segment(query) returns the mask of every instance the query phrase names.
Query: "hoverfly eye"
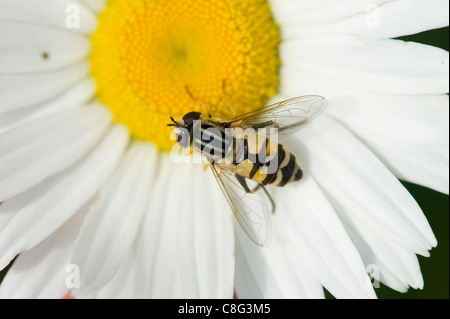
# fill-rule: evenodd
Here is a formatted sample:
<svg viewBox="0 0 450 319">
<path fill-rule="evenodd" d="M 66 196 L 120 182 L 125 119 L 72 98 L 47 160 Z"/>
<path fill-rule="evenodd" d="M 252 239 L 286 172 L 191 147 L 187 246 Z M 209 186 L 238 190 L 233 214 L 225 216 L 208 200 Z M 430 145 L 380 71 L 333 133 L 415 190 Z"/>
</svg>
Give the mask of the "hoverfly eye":
<svg viewBox="0 0 450 319">
<path fill-rule="evenodd" d="M 199 120 L 202 116 L 200 112 L 189 112 L 183 116 L 183 120 L 184 120 L 186 125 L 189 126 L 193 125 L 193 123 L 195 120 Z"/>
<path fill-rule="evenodd" d="M 190 135 L 189 131 L 183 128 L 179 133 L 176 133 L 176 137 L 175 135 L 178 144 L 183 148 L 189 148 L 190 146 Z"/>
</svg>

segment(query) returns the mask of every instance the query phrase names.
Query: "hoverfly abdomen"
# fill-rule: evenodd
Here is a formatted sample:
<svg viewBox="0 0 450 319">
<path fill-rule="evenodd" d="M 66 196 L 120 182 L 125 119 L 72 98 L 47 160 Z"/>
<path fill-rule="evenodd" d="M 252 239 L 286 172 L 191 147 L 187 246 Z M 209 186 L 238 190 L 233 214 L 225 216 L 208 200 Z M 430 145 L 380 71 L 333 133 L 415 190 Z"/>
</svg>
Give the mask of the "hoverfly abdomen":
<svg viewBox="0 0 450 319">
<path fill-rule="evenodd" d="M 251 179 L 265 186 L 276 186 L 281 187 L 292 182 L 298 181 L 302 176 L 302 171 L 294 155 L 287 150 L 284 146 L 268 139 L 266 139 L 261 148 L 256 155 L 250 152 L 247 156 L 251 165 L 247 175 L 244 170 L 236 170 L 244 177 Z"/>
<path fill-rule="evenodd" d="M 289 183 L 297 181 L 301 179 L 303 174 L 301 169 L 294 155 L 287 150 L 283 148 L 285 155 L 284 160 L 280 164 L 279 170 L 277 174 L 278 175 L 276 179 L 272 185 L 277 186 L 284 186 Z"/>
</svg>

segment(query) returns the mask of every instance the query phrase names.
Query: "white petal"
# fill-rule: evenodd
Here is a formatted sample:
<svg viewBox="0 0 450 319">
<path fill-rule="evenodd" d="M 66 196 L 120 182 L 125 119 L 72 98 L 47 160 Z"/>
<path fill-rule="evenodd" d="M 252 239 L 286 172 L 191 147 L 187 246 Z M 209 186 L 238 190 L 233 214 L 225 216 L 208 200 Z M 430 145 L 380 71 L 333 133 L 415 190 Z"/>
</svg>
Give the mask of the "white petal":
<svg viewBox="0 0 450 319">
<path fill-rule="evenodd" d="M 28 107 L 16 109 L 0 114 L 0 133 L 33 120 L 51 113 L 70 108 L 86 105 L 93 98 L 95 91 L 95 84 L 92 78 L 86 78 L 73 86 L 72 88 L 67 91 L 63 92 L 60 96 L 56 96 L 49 101 L 46 101 L 40 104 Z"/>
<path fill-rule="evenodd" d="M 133 245 L 132 249 L 131 249 L 115 275 L 103 288 L 96 292 L 91 295 L 86 296 L 86 298 L 93 299 L 129 299 L 133 298 L 134 294 L 135 272 L 135 245 Z"/>
<path fill-rule="evenodd" d="M 135 298 L 182 298 L 183 294 L 177 258 L 177 222 L 178 211 L 183 210 L 186 204 L 179 199 L 189 190 L 183 182 L 187 170 L 183 170 L 181 165 L 173 165 L 167 154 L 161 154 L 158 179 L 155 189 L 150 195 L 150 204 L 143 220 L 141 230 L 138 239 L 136 254 Z M 167 195 L 168 190 L 171 196 Z"/>
<path fill-rule="evenodd" d="M 253 243 L 240 228 L 236 223 L 236 249 L 237 255 L 236 282 L 236 292 L 239 298 L 323 298 L 323 290 L 319 282 L 309 270 L 308 268 L 303 266 L 297 267 L 296 260 L 296 256 L 292 256 L 291 243 L 279 233 L 274 230 L 271 246 L 262 248 Z M 239 282 L 239 279 L 243 277 L 243 273 L 237 273 L 243 269 L 245 274 L 250 277 L 245 279 L 252 286 L 248 287 Z M 278 211 L 277 214 L 281 214 L 285 211 Z M 272 224 L 276 224 L 273 217 Z M 312 276 L 308 278 L 302 276 Z"/>
<path fill-rule="evenodd" d="M 367 93 L 361 94 L 354 92 L 350 98 L 338 97 L 329 109 L 331 113 L 369 146 L 375 153 L 398 178 L 435 189 L 448 194 L 449 176 L 449 155 L 448 151 L 449 139 L 449 122 L 448 95 L 426 95 L 412 96 L 372 94 Z"/>
<path fill-rule="evenodd" d="M 314 130 L 326 130 L 331 133 L 318 135 L 317 143 L 311 143 L 312 139 L 305 138 L 305 144 L 311 153 L 311 169 L 315 177 L 325 176 L 327 170 L 333 177 L 333 182 L 329 179 L 321 179 L 320 183 L 324 188 L 324 183 L 328 184 L 341 183 L 350 187 L 351 193 L 341 197 L 333 194 L 333 198 L 344 201 L 354 202 L 357 206 L 364 205 L 368 212 L 374 210 L 373 219 L 379 222 L 384 218 L 384 222 L 391 224 L 384 231 L 389 231 L 391 226 L 398 227 L 406 237 L 402 240 L 402 235 L 392 230 L 395 239 L 399 245 L 404 245 L 414 251 L 414 244 L 418 252 L 428 253 L 420 248 L 428 250 L 436 244 L 436 240 L 427 221 L 420 208 L 410 194 L 373 154 L 369 151 L 353 136 L 335 121 L 324 117 L 320 125 L 315 125 Z M 314 160 L 324 164 L 320 171 L 319 165 Z M 360 198 L 364 198 L 364 203 L 356 203 Z M 338 177 L 343 175 L 347 177 L 339 180 Z M 308 134 L 314 134 L 312 129 Z M 332 153 L 335 157 L 329 157 Z M 373 220 L 368 218 L 364 221 Z M 334 176 L 331 172 L 336 172 Z M 366 193 L 367 189 L 371 193 Z M 389 213 L 391 209 L 395 210 Z"/>
<path fill-rule="evenodd" d="M 83 60 L 87 60 L 90 49 L 89 39 L 75 34 L 71 34 L 59 29 L 40 26 L 32 26 L 8 22 L 0 22 L 0 74 L 25 74 L 40 73 L 63 68 Z"/>
<path fill-rule="evenodd" d="M 436 245 L 436 240 L 430 227 L 420 208 L 409 193 L 369 151 L 357 140 L 342 127 L 330 119 L 324 117 L 312 125 L 300 137 L 306 148 L 309 158 L 303 158 L 306 167 L 320 184 L 344 224 L 348 229 L 360 224 L 367 225 L 377 236 L 402 248 L 403 250 L 427 256 L 430 248 Z M 359 238 L 352 238 L 353 242 Z M 405 262 L 399 259 L 400 264 Z"/>
<path fill-rule="evenodd" d="M 449 145 L 437 145 L 416 143 L 413 141 L 406 142 L 401 140 L 397 140 L 384 135 L 364 130 L 354 130 L 373 149 L 375 154 L 386 163 L 387 167 L 400 179 L 425 186 L 446 194 L 449 194 Z"/>
<path fill-rule="evenodd" d="M 111 114 L 105 107 L 92 105 L 84 107 L 66 110 L 38 119 L 0 134 L 0 148 L 2 152 L 0 156 L 0 202 L 17 195 L 48 177 L 65 169 L 78 160 L 95 145 L 103 135 L 111 120 Z"/>
<path fill-rule="evenodd" d="M 337 298 L 374 298 L 375 294 L 372 288 L 368 283 L 367 273 L 359 254 L 347 234 L 340 220 L 319 187 L 306 170 L 303 180 L 296 184 L 288 186 L 277 192 L 280 214 L 286 214 L 283 230 L 284 235 L 290 237 L 292 242 L 291 255 L 296 257 L 299 263 L 306 264 L 319 282 Z"/>
<path fill-rule="evenodd" d="M 311 262 L 317 269 L 316 260 L 313 256 L 297 252 L 299 243 L 297 233 L 302 231 L 296 227 L 292 215 L 298 213 L 292 207 L 298 208 L 298 192 L 292 192 L 285 188 L 279 190 L 272 188 L 270 190 L 274 196 L 277 207 L 276 214 L 271 216 L 272 232 L 272 242 L 270 246 L 262 248 L 252 243 L 236 222 L 236 276 L 235 281 L 237 297 L 242 298 L 324 298 L 324 294 L 320 276 L 318 277 L 307 260 Z M 364 268 L 362 267 L 361 275 L 365 276 Z"/>
<path fill-rule="evenodd" d="M 448 193 L 448 95 L 402 95 L 363 91 L 341 86 L 340 83 L 327 83 L 316 77 L 310 77 L 300 72 L 294 72 L 284 69 L 284 84 L 280 89 L 285 98 L 305 94 L 319 94 L 324 96 L 330 101 L 328 111 L 366 143 L 398 178 L 420 184 L 442 192 Z"/>
<path fill-rule="evenodd" d="M 285 41 L 281 46 L 280 53 L 284 66 L 281 71 L 282 75 L 286 72 L 293 72 L 299 79 L 318 81 L 326 83 L 337 83 L 341 86 L 354 90 L 360 90 L 400 94 L 434 94 L 447 93 L 449 85 L 449 53 L 442 49 L 417 43 L 386 39 L 371 39 L 352 36 L 318 36 Z"/>
<path fill-rule="evenodd" d="M 148 194 L 153 190 L 153 181 L 155 177 L 157 152 L 151 144 L 134 141 L 119 168 L 106 185 L 101 189 L 99 201 L 93 206 L 82 227 L 73 252 L 72 263 L 79 265 L 82 272 L 80 288 L 73 291 L 74 295 L 82 297 L 97 291 L 113 278 L 131 247 L 139 229 L 143 215 L 148 204 Z"/>
<path fill-rule="evenodd" d="M 263 293 L 259 287 L 258 282 L 258 278 L 255 277 L 244 252 L 239 244 L 236 244 L 235 255 L 235 291 L 238 298 L 243 299 L 260 299 L 264 298 Z M 236 239 L 236 243 L 238 242 Z"/>
<path fill-rule="evenodd" d="M 69 91 L 80 82 L 88 77 L 90 67 L 88 62 L 81 62 L 56 70 L 42 73 L 24 74 L 0 74 L 0 99 L 2 102 L 0 105 L 0 113 L 21 108 L 34 106 L 45 103 L 48 103 Z"/>
<path fill-rule="evenodd" d="M 355 91 L 355 92 L 341 92 L 340 96 L 332 96 L 333 104 L 329 109 L 329 113 L 334 115 L 338 120 L 344 123 L 354 131 L 360 131 L 362 130 L 372 132 L 400 142 L 430 145 L 448 145 L 449 141 L 448 131 L 449 129 L 449 98 L 447 94 L 443 95 L 410 95 L 376 94 L 366 93 Z"/>
<path fill-rule="evenodd" d="M 280 280 L 280 276 L 292 274 L 288 272 L 280 274 L 279 272 L 275 272 L 267 263 L 271 260 L 266 258 L 268 254 L 270 259 L 271 258 L 281 257 L 276 255 L 279 251 L 275 249 L 272 249 L 272 253 L 264 251 L 271 248 L 264 248 L 265 250 L 254 244 L 243 232 L 239 230 L 237 225 L 236 240 L 236 251 L 238 254 L 235 259 L 242 259 L 237 263 L 242 264 L 246 264 L 249 268 L 257 286 L 256 292 L 260 293 L 262 298 L 287 298 L 287 294 L 284 293 L 284 287 L 281 285 L 287 282 Z M 253 298 L 258 297 L 259 294 L 255 296 L 249 296 L 245 295 L 246 291 L 239 290 L 237 291 L 239 298 Z M 291 288 L 292 284 L 287 287 Z"/>
<path fill-rule="evenodd" d="M 89 7 L 96 13 L 98 13 L 104 10 L 106 6 L 106 5 L 109 0 L 83 0 L 84 3 Z"/>
<path fill-rule="evenodd" d="M 48 179 L 25 192 L 4 202 L 0 207 L 0 269 L 6 266 L 17 254 L 34 246 L 52 233 L 71 216 L 96 193 L 115 168 L 121 157 L 128 140 L 128 132 L 121 126 L 114 126 L 99 145 L 84 159 L 69 169 Z"/>
<path fill-rule="evenodd" d="M 322 286 L 308 266 L 303 260 L 299 260 L 299 254 L 292 255 L 292 249 L 287 250 L 279 247 L 276 248 L 270 247 L 273 252 L 264 254 L 266 249 L 259 251 L 259 247 L 252 246 L 247 237 L 241 232 L 236 240 L 235 286 L 235 291 L 238 298 L 243 299 L 284 298 L 305 298 L 324 299 L 324 294 Z M 269 260 L 270 262 L 272 266 L 267 265 Z M 272 278 L 275 280 L 269 280 L 266 278 Z M 246 247 L 244 250 L 242 246 Z"/>
<path fill-rule="evenodd" d="M 314 36 L 326 34 L 350 34 L 368 37 L 390 38 L 419 33 L 424 31 L 448 26 L 449 16 L 449 2 L 445 0 L 400 0 L 396 1 L 348 1 L 344 3 L 333 1 L 326 6 L 322 6 L 319 10 L 309 10 L 309 8 L 280 9 L 279 23 L 281 23 L 284 37 Z"/>
<path fill-rule="evenodd" d="M 377 133 L 396 140 L 421 144 L 440 145 L 447 145 L 449 140 L 448 134 L 449 118 L 449 98 L 447 94 L 424 95 L 411 95 L 385 94 L 378 92 L 369 92 L 344 88 L 337 84 L 326 84 L 322 82 L 311 80 L 306 84 L 306 79 L 290 77 L 285 80 L 305 80 L 296 86 L 286 84 L 282 89 L 283 95 L 289 97 L 302 91 L 307 93 L 315 92 L 324 96 L 329 100 L 328 112 L 353 130 L 365 130 Z"/>
<path fill-rule="evenodd" d="M 182 203 L 188 204 L 178 211 L 178 258 L 180 265 L 180 272 L 184 295 L 188 298 L 233 298 L 234 257 L 234 237 L 231 210 L 225 209 L 227 204 L 217 184 L 210 171 L 206 172 L 202 171 L 201 165 L 190 164 L 189 166 L 183 165 L 188 172 L 185 187 L 190 191 L 184 192 Z M 171 192 L 172 197 L 178 195 Z"/>
<path fill-rule="evenodd" d="M 7 0 L 0 0 L 0 5 L 2 9 L 0 12 L 0 22 L 13 22 L 19 25 L 24 24 L 32 26 L 46 26 L 50 28 L 58 28 L 64 30 L 68 33 L 85 33 L 89 34 L 94 31 L 97 26 L 97 19 L 96 14 L 91 11 L 83 2 L 76 0 L 25 0 L 21 1 Z M 79 26 L 76 24 L 78 18 L 79 16 Z"/>
<path fill-rule="evenodd" d="M 337 20 L 345 20 L 355 15 L 365 12 L 368 5 L 367 2 L 355 0 L 342 0 L 338 1 L 330 0 L 300 1 L 290 0 L 271 0 L 271 5 L 275 19 L 285 30 L 286 26 L 302 24 L 306 27 L 310 25 L 319 26 L 323 24 L 328 24 Z M 370 2 L 370 4 L 381 4 L 390 0 L 375 0 Z"/>
<path fill-rule="evenodd" d="M 4 299 L 17 298 L 46 298 L 62 298 L 68 291 L 71 287 L 72 282 L 68 276 L 75 275 L 76 269 L 69 265 L 70 255 L 77 235 L 83 219 L 88 209 L 89 203 L 78 212 L 56 231 L 42 242 L 30 250 L 22 253 L 18 256 L 2 282 L 0 286 L 0 298 Z"/>
<path fill-rule="evenodd" d="M 423 279 L 417 257 L 413 252 L 408 251 L 389 240 L 379 236 L 380 235 L 362 222 L 353 220 L 351 227 L 347 227 L 348 232 L 360 252 L 365 264 L 367 265 L 367 268 L 372 270 L 374 278 L 379 281 L 392 288 L 402 292 L 406 292 L 409 286 L 416 288 L 423 288 Z"/>
</svg>

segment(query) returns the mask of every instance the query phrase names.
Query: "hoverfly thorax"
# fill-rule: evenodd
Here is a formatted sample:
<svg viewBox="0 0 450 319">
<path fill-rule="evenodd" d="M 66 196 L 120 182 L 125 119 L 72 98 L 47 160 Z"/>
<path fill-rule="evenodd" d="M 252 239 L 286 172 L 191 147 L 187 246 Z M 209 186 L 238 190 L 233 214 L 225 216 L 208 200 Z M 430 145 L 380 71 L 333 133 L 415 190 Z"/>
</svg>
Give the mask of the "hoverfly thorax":
<svg viewBox="0 0 450 319">
<path fill-rule="evenodd" d="M 178 144 L 183 148 L 190 148 L 192 144 L 193 139 L 193 135 L 194 129 L 197 124 L 200 125 L 203 115 L 199 112 L 189 112 L 183 116 L 180 120 L 176 121 L 171 116 L 172 123 L 166 125 L 169 126 L 173 126 L 176 139 Z"/>
</svg>

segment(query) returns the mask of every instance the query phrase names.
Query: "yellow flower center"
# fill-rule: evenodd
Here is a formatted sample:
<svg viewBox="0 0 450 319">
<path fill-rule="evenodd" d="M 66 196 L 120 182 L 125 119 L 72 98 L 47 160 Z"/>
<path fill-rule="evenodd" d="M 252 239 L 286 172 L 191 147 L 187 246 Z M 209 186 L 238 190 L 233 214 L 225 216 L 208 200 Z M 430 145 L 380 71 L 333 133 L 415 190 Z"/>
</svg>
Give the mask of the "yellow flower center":
<svg viewBox="0 0 450 319">
<path fill-rule="evenodd" d="M 98 28 L 92 36 L 92 52 L 90 58 L 93 77 L 97 84 L 97 98 L 111 109 L 115 121 L 126 125 L 134 138 L 151 141 L 161 149 L 169 150 L 174 143 L 170 138 L 171 128 L 166 126 L 172 115 L 176 120 L 191 111 L 198 111 L 204 114 L 225 119 L 260 108 L 266 103 L 267 99 L 276 93 L 279 67 L 278 48 L 280 41 L 279 30 L 272 17 L 268 3 L 263 0 L 109 0 L 105 9 L 100 15 Z"/>
</svg>

